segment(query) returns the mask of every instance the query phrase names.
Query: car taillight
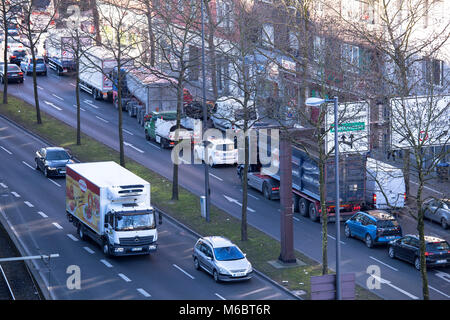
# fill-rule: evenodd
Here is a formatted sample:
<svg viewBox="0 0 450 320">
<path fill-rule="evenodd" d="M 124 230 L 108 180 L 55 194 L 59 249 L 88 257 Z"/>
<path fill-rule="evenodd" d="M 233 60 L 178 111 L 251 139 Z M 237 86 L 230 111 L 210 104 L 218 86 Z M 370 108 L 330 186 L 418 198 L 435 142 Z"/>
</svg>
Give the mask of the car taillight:
<svg viewBox="0 0 450 320">
<path fill-rule="evenodd" d="M 373 203 L 376 204 L 377 197 L 376 194 L 373 194 Z"/>
<path fill-rule="evenodd" d="M 354 206 L 353 209 L 353 211 L 357 211 L 361 210 L 361 207 L 359 206 Z"/>
<path fill-rule="evenodd" d="M 406 202 L 406 193 L 404 193 L 404 199 Z"/>
<path fill-rule="evenodd" d="M 21 72 L 17 74 L 21 75 L 19 76 L 23 76 L 23 73 Z"/>
<path fill-rule="evenodd" d="M 429 252 L 425 252 L 425 256 L 435 255 L 434 254 L 434 253 Z"/>
<path fill-rule="evenodd" d="M 15 59 L 17 57 L 15 56 L 11 56 L 10 59 Z"/>
<path fill-rule="evenodd" d="M 272 187 L 272 191 L 278 191 L 279 189 L 279 187 Z"/>
</svg>

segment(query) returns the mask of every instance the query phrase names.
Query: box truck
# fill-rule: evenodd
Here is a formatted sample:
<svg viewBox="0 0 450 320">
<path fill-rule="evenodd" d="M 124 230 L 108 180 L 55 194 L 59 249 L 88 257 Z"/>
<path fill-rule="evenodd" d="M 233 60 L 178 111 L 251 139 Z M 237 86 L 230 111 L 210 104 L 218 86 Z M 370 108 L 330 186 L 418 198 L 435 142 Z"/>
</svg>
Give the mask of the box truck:
<svg viewBox="0 0 450 320">
<path fill-rule="evenodd" d="M 294 211 L 299 213 L 303 216 L 307 216 L 315 222 L 321 219 L 321 207 L 319 185 L 318 146 L 311 137 L 303 137 L 291 144 L 292 152 L 292 187 Z M 342 221 L 349 219 L 354 213 L 366 207 L 365 198 L 365 182 L 366 156 L 358 154 L 341 154 L 339 163 L 340 169 L 340 217 Z M 260 191 L 268 199 L 280 199 L 279 146 L 271 146 L 271 130 L 279 130 L 275 128 L 266 128 L 265 133 L 260 132 L 262 128 L 257 129 L 257 141 L 259 141 L 259 135 L 267 133 L 267 145 L 257 145 L 258 152 L 256 164 L 251 164 L 247 175 L 248 185 Z M 324 169 L 326 204 L 328 216 L 328 221 L 335 221 L 335 162 L 334 157 L 330 157 L 326 160 Z M 259 156 L 259 152 L 265 152 L 267 157 L 272 157 L 271 165 L 276 168 L 268 170 L 268 165 L 262 165 Z M 243 178 L 243 163 L 237 167 L 239 178 Z M 250 154 L 257 151 L 250 148 Z"/>
<path fill-rule="evenodd" d="M 75 163 L 66 166 L 66 211 L 68 219 L 77 229 L 79 237 L 83 240 L 88 236 L 100 245 L 106 255 L 124 255 L 147 254 L 156 251 L 158 236 L 155 219 L 155 211 L 150 202 L 150 183 L 146 181 L 114 162 Z"/>
</svg>

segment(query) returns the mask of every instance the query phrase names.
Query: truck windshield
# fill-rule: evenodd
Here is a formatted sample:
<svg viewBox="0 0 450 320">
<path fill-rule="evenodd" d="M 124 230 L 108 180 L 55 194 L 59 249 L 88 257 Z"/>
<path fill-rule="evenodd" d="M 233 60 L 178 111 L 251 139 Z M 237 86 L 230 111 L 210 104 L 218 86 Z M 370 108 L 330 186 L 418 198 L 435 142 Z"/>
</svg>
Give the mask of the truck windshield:
<svg viewBox="0 0 450 320">
<path fill-rule="evenodd" d="M 144 230 L 147 230 L 155 228 L 155 222 L 154 213 L 152 212 L 150 213 L 139 214 L 131 215 L 121 215 L 116 217 L 116 231 Z"/>
</svg>

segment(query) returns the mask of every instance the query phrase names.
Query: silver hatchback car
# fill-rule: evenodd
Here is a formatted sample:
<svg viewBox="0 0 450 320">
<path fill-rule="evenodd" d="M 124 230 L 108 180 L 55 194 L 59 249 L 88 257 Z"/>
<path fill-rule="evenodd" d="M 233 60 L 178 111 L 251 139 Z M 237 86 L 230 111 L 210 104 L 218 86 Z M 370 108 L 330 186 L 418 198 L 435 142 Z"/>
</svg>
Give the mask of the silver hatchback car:
<svg viewBox="0 0 450 320">
<path fill-rule="evenodd" d="M 246 258 L 245 254 L 234 244 L 229 240 L 223 237 L 218 236 L 202 237 L 195 244 L 192 255 L 194 260 L 194 265 L 197 270 L 201 268 L 211 274 L 216 282 L 225 281 L 231 281 L 248 280 L 252 277 L 253 273 L 252 265 Z"/>
</svg>

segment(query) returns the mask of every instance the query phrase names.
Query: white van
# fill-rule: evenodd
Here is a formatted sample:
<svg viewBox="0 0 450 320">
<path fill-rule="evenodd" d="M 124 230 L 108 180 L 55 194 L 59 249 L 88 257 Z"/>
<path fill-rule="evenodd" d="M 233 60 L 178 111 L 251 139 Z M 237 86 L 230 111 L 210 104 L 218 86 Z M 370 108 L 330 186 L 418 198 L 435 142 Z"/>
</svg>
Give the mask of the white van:
<svg viewBox="0 0 450 320">
<path fill-rule="evenodd" d="M 374 209 L 381 209 L 388 210 L 396 208 L 403 208 L 405 204 L 405 185 L 403 171 L 399 168 L 393 166 L 387 163 L 371 158 L 367 158 L 366 177 L 366 203 Z"/>
<path fill-rule="evenodd" d="M 215 128 L 225 131 L 228 129 L 236 130 L 243 126 L 244 118 L 244 111 L 242 106 L 244 98 L 242 97 L 238 98 L 230 97 L 221 97 L 216 100 L 211 119 Z M 259 115 L 256 107 L 253 100 L 249 100 L 247 105 L 249 110 L 250 117 L 249 118 L 249 127 L 253 125 L 253 123 L 258 121 Z"/>
</svg>

